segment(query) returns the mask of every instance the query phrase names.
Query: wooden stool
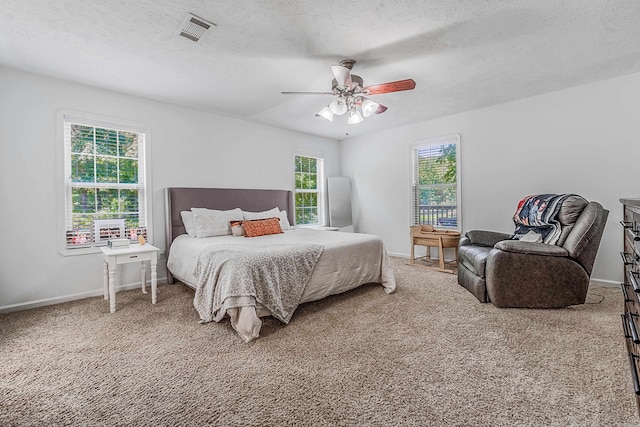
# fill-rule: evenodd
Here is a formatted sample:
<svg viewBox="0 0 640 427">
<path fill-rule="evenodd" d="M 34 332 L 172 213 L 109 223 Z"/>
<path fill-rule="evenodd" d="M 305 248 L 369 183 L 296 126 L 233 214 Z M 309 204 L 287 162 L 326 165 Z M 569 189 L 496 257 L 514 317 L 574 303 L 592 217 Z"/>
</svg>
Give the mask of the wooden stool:
<svg viewBox="0 0 640 427">
<path fill-rule="evenodd" d="M 444 248 L 457 248 L 459 243 L 460 236 L 460 232 L 452 230 L 437 230 L 428 225 L 426 226 L 410 226 L 411 250 L 411 255 L 410 264 L 414 265 L 416 260 L 414 250 L 414 245 L 427 246 L 427 255 L 416 259 L 425 258 L 430 259 L 430 247 L 438 247 L 439 267 L 435 267 L 425 266 L 425 267 L 444 272 L 455 273 L 455 270 L 445 268 Z M 455 251 L 455 261 L 457 265 L 457 250 Z"/>
</svg>

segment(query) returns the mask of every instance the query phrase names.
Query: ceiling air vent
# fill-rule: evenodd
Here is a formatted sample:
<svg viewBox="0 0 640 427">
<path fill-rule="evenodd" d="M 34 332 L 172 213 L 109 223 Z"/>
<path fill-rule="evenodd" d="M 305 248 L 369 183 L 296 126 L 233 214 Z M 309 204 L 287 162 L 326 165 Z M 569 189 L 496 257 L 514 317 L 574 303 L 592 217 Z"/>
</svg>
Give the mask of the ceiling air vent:
<svg viewBox="0 0 640 427">
<path fill-rule="evenodd" d="M 215 24 L 192 14 L 188 14 L 181 26 L 179 30 L 179 35 L 184 37 L 195 42 L 199 41 L 211 27 L 215 27 Z"/>
</svg>

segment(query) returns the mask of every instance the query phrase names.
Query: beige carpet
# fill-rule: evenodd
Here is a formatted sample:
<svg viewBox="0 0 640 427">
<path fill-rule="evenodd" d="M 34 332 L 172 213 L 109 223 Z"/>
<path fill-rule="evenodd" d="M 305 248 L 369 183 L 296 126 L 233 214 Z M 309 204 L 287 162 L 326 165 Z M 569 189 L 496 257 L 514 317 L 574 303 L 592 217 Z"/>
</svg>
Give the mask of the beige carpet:
<svg viewBox="0 0 640 427">
<path fill-rule="evenodd" d="M 498 309 L 489 304 L 482 304 L 457 284 L 455 276 L 404 265 L 402 259 L 393 259 L 399 288 L 395 295 L 386 295 L 380 286 L 369 285 L 343 295 L 300 306 L 288 327 L 267 318 L 259 340 L 245 345 L 227 323 L 200 325 L 191 303 L 194 292 L 180 285 L 161 285 L 157 306 L 150 305 L 150 296 L 136 291 L 118 292 L 118 312 L 110 315 L 107 301 L 95 298 L 0 316 L 0 425 L 95 425 L 346 426 L 445 425 L 468 426 L 618 426 L 639 425 L 620 325 L 622 297 L 618 288 L 591 287 L 588 301 L 594 304 L 556 310 Z"/>
</svg>

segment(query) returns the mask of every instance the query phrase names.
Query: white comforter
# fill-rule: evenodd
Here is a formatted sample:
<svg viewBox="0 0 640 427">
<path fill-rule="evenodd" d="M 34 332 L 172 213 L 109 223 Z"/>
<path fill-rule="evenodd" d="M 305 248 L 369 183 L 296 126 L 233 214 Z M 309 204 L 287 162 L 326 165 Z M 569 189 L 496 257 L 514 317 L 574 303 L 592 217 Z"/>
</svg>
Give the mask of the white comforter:
<svg viewBox="0 0 640 427">
<path fill-rule="evenodd" d="M 167 264 L 169 270 L 177 279 L 195 289 L 197 282 L 194 272 L 200 254 L 214 246 L 235 245 L 263 246 L 273 244 L 312 243 L 322 245 L 324 250 L 300 299 L 300 303 L 313 301 L 350 290 L 367 283 L 381 283 L 386 293 L 392 293 L 396 290 L 395 276 L 389 265 L 387 254 L 382 241 L 379 237 L 365 234 L 333 232 L 299 228 L 286 231 L 282 234 L 272 235 L 250 238 L 230 236 L 220 236 L 208 238 L 192 238 L 184 234 L 175 239 L 171 246 Z M 271 314 L 258 304 L 254 307 L 235 308 L 227 310 L 232 325 L 243 339 L 247 342 L 258 337 L 261 323 L 258 317 Z"/>
</svg>

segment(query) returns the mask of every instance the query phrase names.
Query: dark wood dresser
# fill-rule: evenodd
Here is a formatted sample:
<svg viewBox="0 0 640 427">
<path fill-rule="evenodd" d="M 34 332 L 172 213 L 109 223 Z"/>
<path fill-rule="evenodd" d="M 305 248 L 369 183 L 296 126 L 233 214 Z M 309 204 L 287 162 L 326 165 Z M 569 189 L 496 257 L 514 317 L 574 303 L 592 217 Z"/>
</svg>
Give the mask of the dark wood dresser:
<svg viewBox="0 0 640 427">
<path fill-rule="evenodd" d="M 619 199 L 624 206 L 621 224 L 623 228 L 623 250 L 621 254 L 624 266 L 624 283 L 621 284 L 624 298 L 624 312 L 621 316 L 632 380 L 636 404 L 640 415 L 640 317 L 640 199 Z"/>
</svg>

